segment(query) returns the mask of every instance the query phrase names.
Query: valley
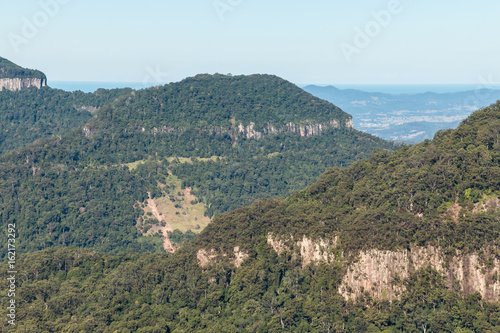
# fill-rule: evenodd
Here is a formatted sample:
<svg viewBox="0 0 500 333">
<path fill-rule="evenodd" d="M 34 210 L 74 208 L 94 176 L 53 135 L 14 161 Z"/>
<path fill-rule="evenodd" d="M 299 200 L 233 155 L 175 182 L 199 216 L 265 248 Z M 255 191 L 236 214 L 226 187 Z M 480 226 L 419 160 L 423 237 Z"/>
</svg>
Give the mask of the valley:
<svg viewBox="0 0 500 333">
<path fill-rule="evenodd" d="M 0 223 L 5 227 L 16 224 L 16 302 L 17 329 L 32 332 L 400 332 L 500 332 L 500 242 L 500 101 L 467 115 L 455 129 L 439 130 L 432 137 L 412 146 L 398 145 L 355 129 L 357 120 L 337 107 L 274 75 L 198 75 L 181 81 L 142 90 L 100 90 L 93 94 L 67 93 L 47 87 L 27 87 L 19 91 L 0 91 L 0 111 L 5 140 L 0 142 L 4 150 L 0 158 Z M 2 278 L 0 288 L 8 289 L 9 280 Z M 0 316 L 6 317 L 8 309 L 2 306 Z M 8 260 L 5 243 L 2 261 Z"/>
</svg>

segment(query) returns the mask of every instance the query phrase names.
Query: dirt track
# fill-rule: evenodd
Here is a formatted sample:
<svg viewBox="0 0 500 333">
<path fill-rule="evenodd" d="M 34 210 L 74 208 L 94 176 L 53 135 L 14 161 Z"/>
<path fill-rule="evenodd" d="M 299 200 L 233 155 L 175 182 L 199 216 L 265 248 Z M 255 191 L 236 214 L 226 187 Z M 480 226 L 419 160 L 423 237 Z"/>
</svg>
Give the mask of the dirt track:
<svg viewBox="0 0 500 333">
<path fill-rule="evenodd" d="M 165 222 L 165 226 L 159 226 L 158 229 L 159 231 L 160 229 L 163 235 L 163 246 L 165 250 L 172 253 L 175 252 L 175 248 L 172 245 L 170 241 L 168 236 L 168 232 L 173 232 L 172 228 L 171 227 L 165 219 L 159 214 L 155 201 L 151 198 L 151 194 L 152 193 L 148 192 L 149 199 L 148 200 L 148 206 L 151 210 L 154 217 L 161 223 L 162 221 Z"/>
</svg>

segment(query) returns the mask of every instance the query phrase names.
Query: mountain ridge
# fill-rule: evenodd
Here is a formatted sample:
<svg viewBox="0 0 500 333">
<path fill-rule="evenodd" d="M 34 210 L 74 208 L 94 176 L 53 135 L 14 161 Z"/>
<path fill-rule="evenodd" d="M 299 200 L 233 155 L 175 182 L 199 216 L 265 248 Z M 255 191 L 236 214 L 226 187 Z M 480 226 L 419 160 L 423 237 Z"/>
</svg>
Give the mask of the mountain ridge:
<svg viewBox="0 0 500 333">
<path fill-rule="evenodd" d="M 37 224 L 28 224 L 22 229 L 24 240 L 19 247 L 19 251 L 31 251 L 57 245 L 95 248 L 101 251 L 161 251 L 162 238 L 168 237 L 168 214 L 184 215 L 189 221 L 191 211 L 200 211 L 199 203 L 205 207 L 205 219 L 252 202 L 259 197 L 286 196 L 313 181 L 329 166 L 346 165 L 365 156 L 376 148 L 394 149 L 392 144 L 350 128 L 350 116 L 331 104 L 312 96 L 289 82 L 271 75 L 235 76 L 206 75 L 187 79 L 178 83 L 131 92 L 118 91 L 109 96 L 108 102 L 93 113 L 87 123 L 60 135 L 52 136 L 0 156 L 0 178 L 9 180 L 11 174 L 18 174 L 13 184 L 6 181 L 0 185 L 6 196 L 1 204 L 8 219 L 37 220 Z M 158 220 L 147 207 L 153 206 L 152 199 L 164 216 Z M 201 232 L 194 215 L 187 225 L 193 226 L 193 232 Z M 42 89 L 24 92 L 40 96 L 53 90 Z M 84 101 L 98 97 L 98 93 L 80 96 Z M 183 194 L 186 187 L 194 198 L 185 201 Z M 14 204 L 19 197 L 23 205 Z M 11 91 L 12 98 L 21 95 Z M 73 99 L 78 94 L 68 94 Z M 105 181 L 106 176 L 114 181 Z"/>
<path fill-rule="evenodd" d="M 379 149 L 366 160 L 355 162 L 346 168 L 330 168 L 314 183 L 286 198 L 260 199 L 249 206 L 219 215 L 200 235 L 184 245 L 174 254 L 125 255 L 115 256 L 75 248 L 51 249 L 20 255 L 23 269 L 18 290 L 24 296 L 21 308 L 26 328 L 36 327 L 48 330 L 112 331 L 123 330 L 222 332 L 254 331 L 263 332 L 295 331 L 300 332 L 407 332 L 414 331 L 451 332 L 495 332 L 500 330 L 498 294 L 500 264 L 498 247 L 500 236 L 500 183 L 500 101 L 473 114 L 456 129 L 438 132 L 433 139 L 411 147 L 405 146 L 394 152 Z M 42 286 L 53 286 L 49 292 Z M 0 284 L 7 286 L 6 278 Z"/>
<path fill-rule="evenodd" d="M 17 91 L 27 89 L 31 87 L 35 87 L 39 89 L 47 85 L 47 78 L 43 72 L 36 70 L 27 69 L 17 65 L 10 61 L 4 58 L 0 57 L 0 90 L 5 89 L 13 91 Z"/>
</svg>

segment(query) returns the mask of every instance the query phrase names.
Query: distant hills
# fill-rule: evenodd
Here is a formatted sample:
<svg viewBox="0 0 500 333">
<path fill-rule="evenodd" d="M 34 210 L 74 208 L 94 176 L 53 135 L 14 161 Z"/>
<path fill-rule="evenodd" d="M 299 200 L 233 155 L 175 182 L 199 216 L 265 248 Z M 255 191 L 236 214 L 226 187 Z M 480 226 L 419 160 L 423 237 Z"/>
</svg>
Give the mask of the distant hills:
<svg viewBox="0 0 500 333">
<path fill-rule="evenodd" d="M 334 103 L 353 116 L 355 128 L 388 140 L 410 143 L 416 143 L 428 139 L 432 139 L 435 133 L 442 129 L 456 128 L 461 121 L 469 116 L 473 111 L 491 104 L 500 98 L 500 90 L 484 89 L 452 93 L 393 94 L 367 92 L 354 89 L 339 89 L 332 86 L 324 87 L 310 85 L 303 88 L 314 95 Z"/>
</svg>

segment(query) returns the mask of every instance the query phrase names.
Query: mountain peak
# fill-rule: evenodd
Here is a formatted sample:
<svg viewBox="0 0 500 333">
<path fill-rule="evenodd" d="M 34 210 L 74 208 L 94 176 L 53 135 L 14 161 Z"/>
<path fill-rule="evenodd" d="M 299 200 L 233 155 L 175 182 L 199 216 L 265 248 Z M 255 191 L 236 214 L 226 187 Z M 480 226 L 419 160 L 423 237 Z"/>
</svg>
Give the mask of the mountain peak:
<svg viewBox="0 0 500 333">
<path fill-rule="evenodd" d="M 33 86 L 39 88 L 46 86 L 47 80 L 45 74 L 40 71 L 24 68 L 4 58 L 0 57 L 0 90 L 5 89 L 14 91 L 26 89 Z"/>
</svg>

